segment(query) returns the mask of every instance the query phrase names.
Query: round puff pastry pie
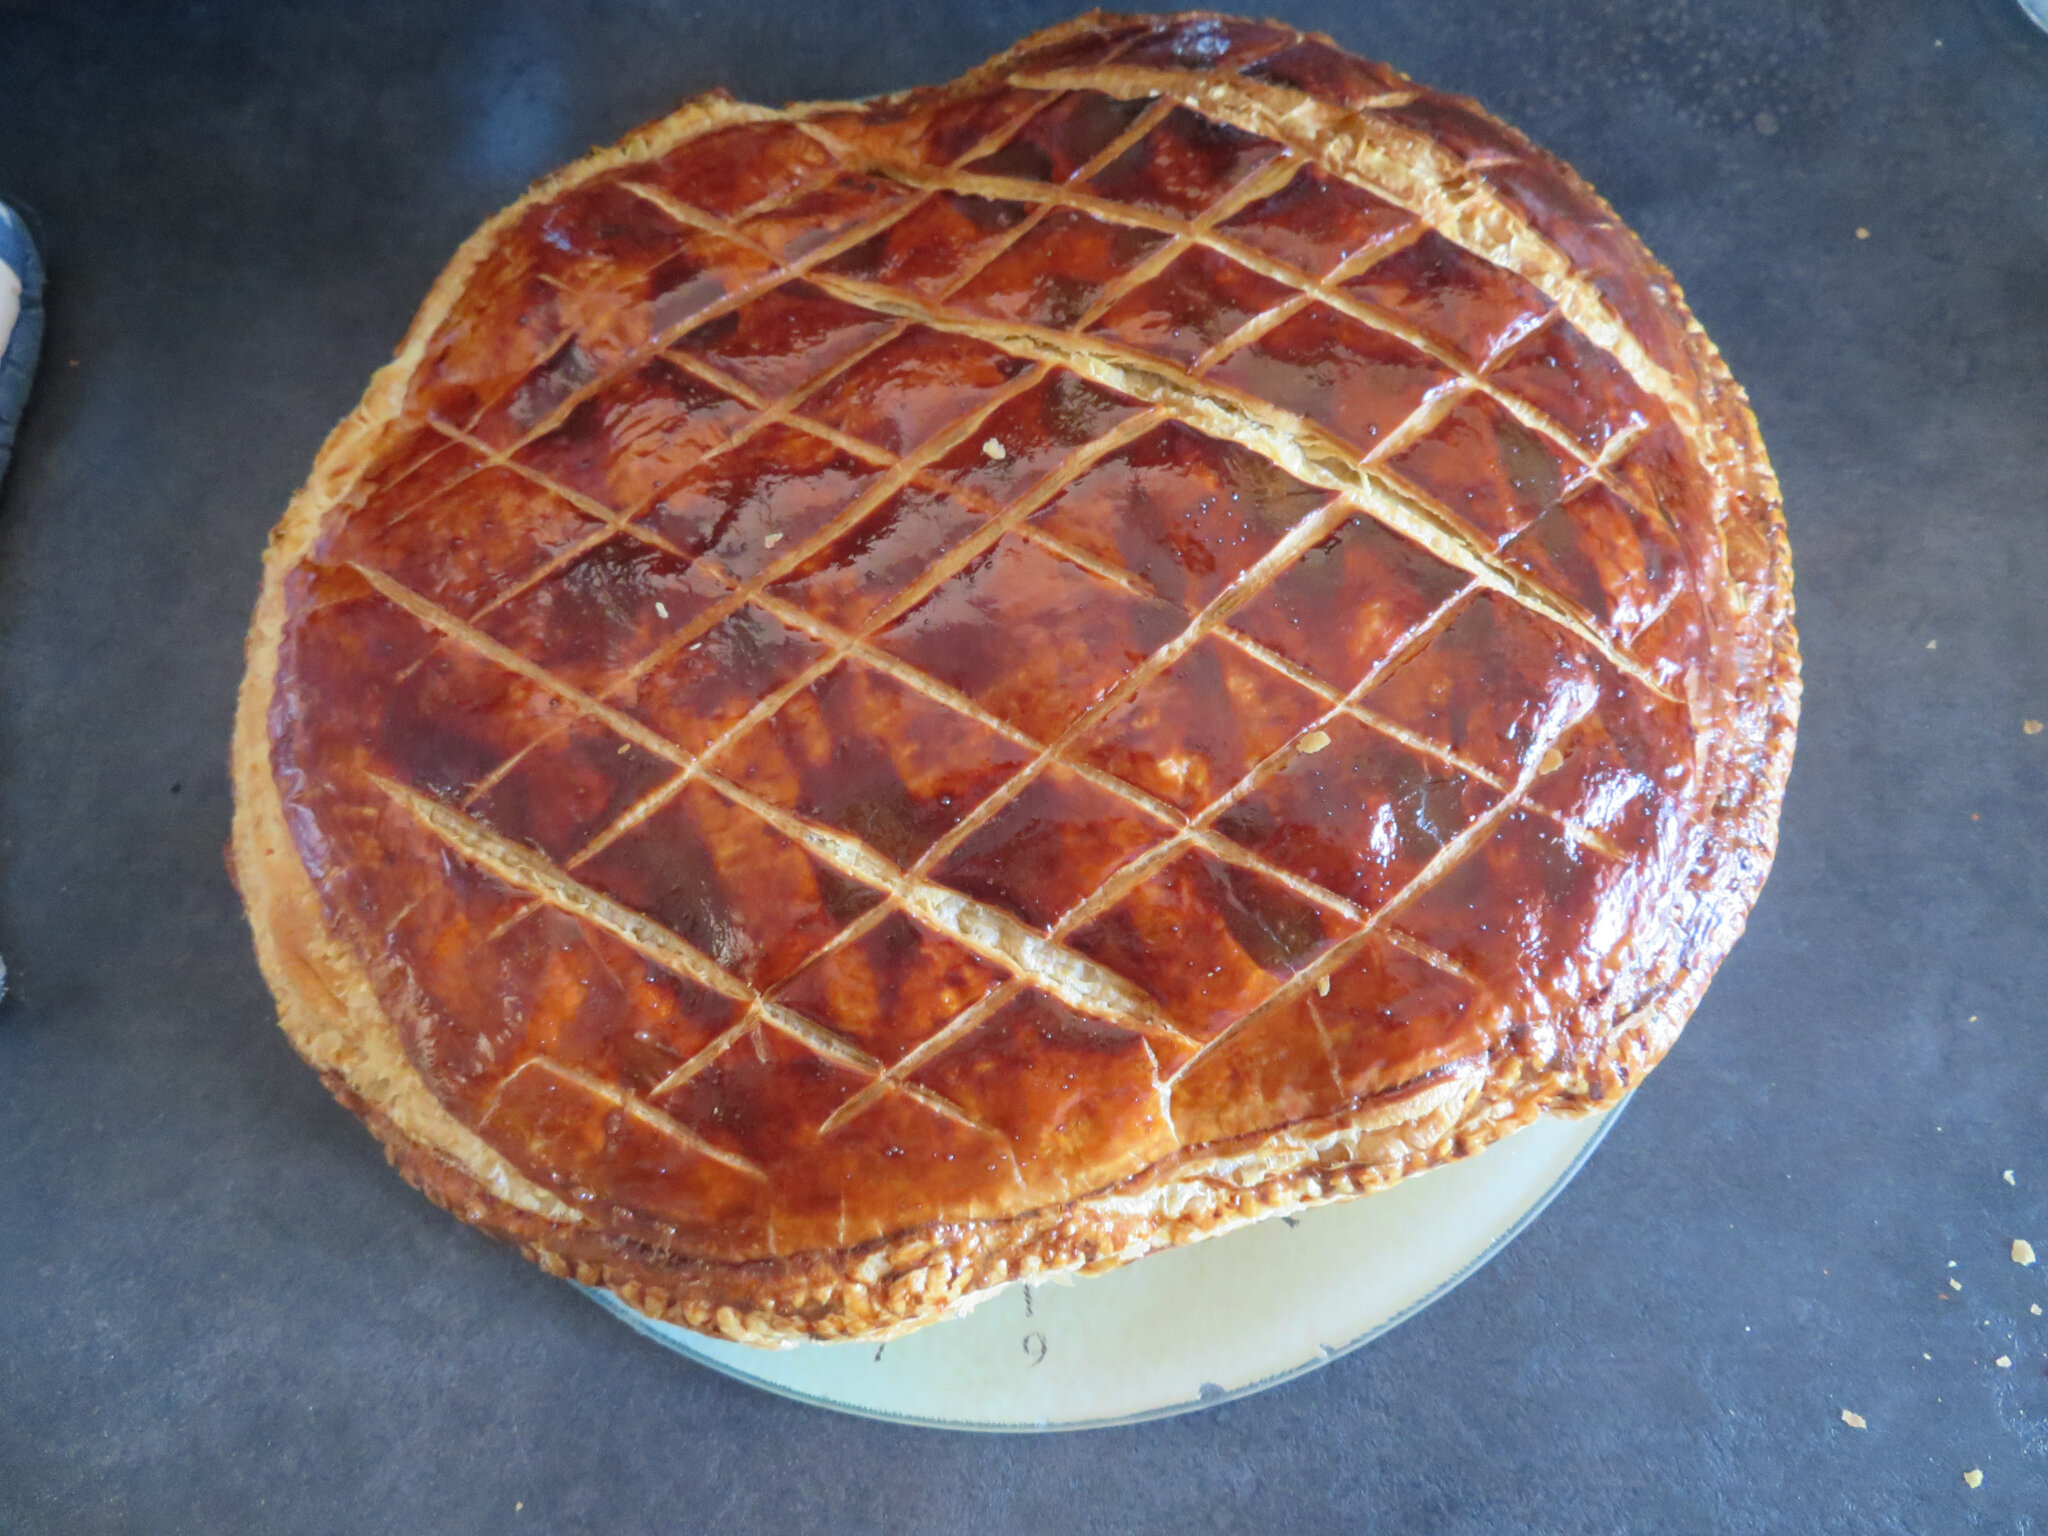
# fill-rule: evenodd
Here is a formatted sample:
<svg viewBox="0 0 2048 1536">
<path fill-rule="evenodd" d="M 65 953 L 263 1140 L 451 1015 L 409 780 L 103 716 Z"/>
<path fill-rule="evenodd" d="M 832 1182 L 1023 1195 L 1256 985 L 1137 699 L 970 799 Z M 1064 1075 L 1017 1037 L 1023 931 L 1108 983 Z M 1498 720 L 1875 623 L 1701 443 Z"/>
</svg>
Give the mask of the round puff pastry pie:
<svg viewBox="0 0 2048 1536">
<path fill-rule="evenodd" d="M 1744 398 L 1668 276 L 1576 175 L 1479 110 L 1277 23 L 1094 14 L 1029 39 L 953 84 L 871 101 L 766 109 L 707 96 L 543 182 L 460 249 L 391 363 L 329 440 L 270 544 L 237 722 L 234 863 L 286 1032 L 419 1189 L 542 1264 L 670 1321 L 751 1343 L 888 1335 L 1034 1273 L 1109 1267 L 1262 1217 L 1376 1189 L 1531 1122 L 1612 1101 L 1665 1053 L 1743 924 L 1771 860 L 1799 697 L 1789 558 L 1777 488 Z"/>
</svg>

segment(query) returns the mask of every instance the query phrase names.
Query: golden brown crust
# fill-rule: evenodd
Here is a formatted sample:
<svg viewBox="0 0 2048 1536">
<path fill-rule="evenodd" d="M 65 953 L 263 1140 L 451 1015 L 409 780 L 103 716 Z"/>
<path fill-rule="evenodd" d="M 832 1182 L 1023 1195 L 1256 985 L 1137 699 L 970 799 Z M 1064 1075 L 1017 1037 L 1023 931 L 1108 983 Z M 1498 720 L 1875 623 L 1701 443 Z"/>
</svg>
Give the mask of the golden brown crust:
<svg viewBox="0 0 2048 1536">
<path fill-rule="evenodd" d="M 1739 931 L 1769 866 L 1796 723 L 1799 685 L 1789 555 L 1778 491 L 1746 400 L 1668 276 L 1568 169 L 1544 162 L 1575 194 L 1605 214 L 1682 350 L 1661 362 L 1579 270 L 1452 152 L 1412 129 L 1321 102 L 1280 83 L 1221 82 L 1204 74 L 1080 66 L 1094 89 L 1138 95 L 1169 88 L 1215 119 L 1289 136 L 1336 174 L 1418 178 L 1456 194 L 1419 196 L 1432 226 L 1539 285 L 1671 410 L 1710 474 L 1729 579 L 1712 673 L 1694 683 L 1696 707 L 1713 708 L 1729 738 L 1713 756 L 1710 802 L 1689 887 L 1688 943 L 1654 956 L 1631 996 L 1583 999 L 1575 1017 L 1503 1048 L 1450 1059 L 1334 1113 L 1185 1148 L 1083 1197 L 998 1217 L 933 1223 L 864 1243 L 737 1262 L 675 1251 L 528 1177 L 428 1089 L 349 939 L 333 930 L 290 834 L 273 767 L 270 721 L 287 607 L 284 585 L 377 454 L 435 334 L 496 242 L 523 212 L 608 169 L 666 153 L 698 133 L 774 115 L 717 98 L 696 103 L 544 182 L 471 238 L 433 289 L 394 361 L 333 435 L 271 541 L 239 707 L 234 754 L 237 810 L 232 860 L 286 1032 L 341 1100 L 365 1119 L 407 1181 L 465 1219 L 516 1242 L 548 1271 L 607 1287 L 649 1315 L 749 1343 L 882 1336 L 927 1321 L 997 1285 L 1045 1271 L 1107 1267 L 1264 1216 L 1379 1188 L 1411 1172 L 1476 1150 L 1543 1113 L 1569 1113 L 1612 1101 L 1665 1053 Z M 1022 42 L 952 88 L 996 81 L 1051 50 L 1125 25 L 1097 13 Z M 1131 359 L 1099 347 L 1081 357 L 1067 338 L 1062 360 L 1143 397 Z M 1244 430 L 1264 451 L 1300 421 L 1260 412 L 1251 401 Z M 832 134 L 850 109 L 822 105 L 789 110 Z M 1014 325 L 1005 332 L 1012 346 L 1052 344 Z"/>
</svg>

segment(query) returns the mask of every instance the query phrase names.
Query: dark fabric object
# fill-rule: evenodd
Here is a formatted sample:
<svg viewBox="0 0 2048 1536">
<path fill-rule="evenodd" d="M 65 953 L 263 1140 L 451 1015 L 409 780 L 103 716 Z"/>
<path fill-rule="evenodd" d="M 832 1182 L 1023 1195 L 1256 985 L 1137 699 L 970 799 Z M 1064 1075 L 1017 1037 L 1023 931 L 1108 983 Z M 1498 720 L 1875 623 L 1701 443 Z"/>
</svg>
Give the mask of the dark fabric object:
<svg viewBox="0 0 2048 1536">
<path fill-rule="evenodd" d="M 32 382 L 42 337 L 42 267 L 26 226 L 13 210 L 0 202 L 0 263 L 11 269 L 21 284 L 19 313 L 0 353 L 0 478 L 4 476 L 11 457 L 14 433 Z M 4 988 L 4 971 L 0 971 L 0 988 Z"/>
</svg>

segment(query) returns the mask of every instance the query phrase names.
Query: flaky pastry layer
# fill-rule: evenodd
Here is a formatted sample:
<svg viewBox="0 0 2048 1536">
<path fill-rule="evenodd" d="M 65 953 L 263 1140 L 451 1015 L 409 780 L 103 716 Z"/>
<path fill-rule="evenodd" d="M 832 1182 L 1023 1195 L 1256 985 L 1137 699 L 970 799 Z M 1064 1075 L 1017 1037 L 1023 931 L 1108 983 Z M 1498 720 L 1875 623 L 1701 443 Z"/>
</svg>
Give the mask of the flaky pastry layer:
<svg viewBox="0 0 2048 1536">
<path fill-rule="evenodd" d="M 271 540 L 236 723 L 234 866 L 285 1031 L 342 1102 L 366 1120 L 403 1176 L 453 1213 L 516 1243 L 545 1270 L 609 1289 L 653 1317 L 750 1344 L 884 1337 L 943 1315 L 995 1287 L 1046 1272 L 1099 1270 L 1275 1214 L 1361 1194 L 1479 1149 L 1544 1113 L 1570 1114 L 1613 1101 L 1663 1056 L 1739 932 L 1769 866 L 1796 723 L 1799 666 L 1791 621 L 1791 566 L 1778 492 L 1746 401 L 1671 280 L 1630 235 L 1618 234 L 1657 313 L 1659 335 L 1643 336 L 1567 253 L 1427 131 L 1278 84 L 1153 65 L 1042 67 L 1051 51 L 1123 25 L 1098 13 L 1026 40 L 956 84 L 962 94 L 1013 73 L 1048 88 L 1066 85 L 1128 100 L 1163 97 L 1244 132 L 1266 136 L 1332 174 L 1393 194 L 1438 234 L 1529 282 L 1669 411 L 1713 483 L 1727 584 L 1715 597 L 1722 634 L 1691 686 L 1703 747 L 1699 856 L 1684 876 L 1685 932 L 1638 961 L 1642 983 L 1626 999 L 1592 995 L 1534 1045 L 1509 1032 L 1489 1049 L 1447 1061 L 1330 1113 L 1189 1146 L 1077 1198 L 1011 1214 L 924 1223 L 862 1243 L 744 1259 L 680 1251 L 525 1174 L 430 1089 L 363 960 L 365 939 L 332 922 L 291 834 L 273 763 L 272 715 L 289 614 L 285 579 L 309 557 L 399 419 L 436 333 L 519 215 L 607 171 L 647 162 L 727 125 L 785 118 L 830 131 L 839 120 L 903 103 L 797 105 L 780 114 L 714 97 L 698 101 L 546 180 L 472 236 L 434 287 L 399 352 L 329 439 Z M 1446 558 L 1477 560 L 1319 430 L 1222 385 L 1210 389 L 1128 347 L 1016 321 L 965 321 L 917 298 L 820 276 L 828 293 L 907 320 L 946 326 L 1143 401 L 1213 436 L 1244 444 L 1309 483 L 1374 507 L 1381 519 Z M 1499 589 L 1628 666 L 1634 659 L 1540 583 L 1479 560 Z M 1582 182 L 1545 160 L 1583 199 L 1605 211 Z M 1202 18 L 1159 18 L 1160 32 Z"/>
</svg>

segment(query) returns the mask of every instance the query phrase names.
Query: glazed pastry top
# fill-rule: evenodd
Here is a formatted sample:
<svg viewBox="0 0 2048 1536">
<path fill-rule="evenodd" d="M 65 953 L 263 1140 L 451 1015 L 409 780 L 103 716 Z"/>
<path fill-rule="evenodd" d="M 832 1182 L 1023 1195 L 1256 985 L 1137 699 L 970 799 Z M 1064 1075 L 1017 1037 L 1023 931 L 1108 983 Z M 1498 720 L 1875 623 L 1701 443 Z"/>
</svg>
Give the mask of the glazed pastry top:
<svg viewBox="0 0 2048 1536">
<path fill-rule="evenodd" d="M 863 104 L 711 111 L 699 130 L 577 177 L 517 209 L 487 242 L 357 479 L 288 574 L 270 729 L 274 782 L 329 925 L 357 954 L 432 1095 L 516 1168 L 604 1226 L 675 1253 L 751 1261 L 1072 1201 L 1197 1148 L 1241 1143 L 1475 1063 L 1509 1098 L 1718 960 L 1745 900 L 1708 851 L 1768 849 L 1768 811 L 1733 795 L 1774 726 L 1739 680 L 1768 650 L 1759 496 L 1659 268 L 1568 172 L 1478 111 L 1283 27 L 1200 17 L 1091 20 L 943 87 Z"/>
</svg>

